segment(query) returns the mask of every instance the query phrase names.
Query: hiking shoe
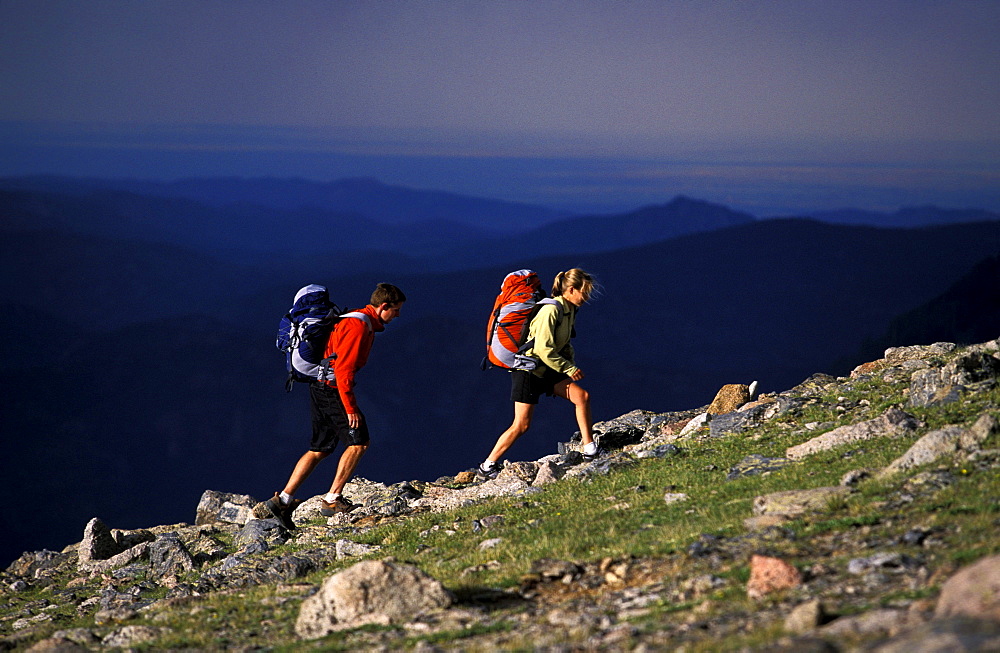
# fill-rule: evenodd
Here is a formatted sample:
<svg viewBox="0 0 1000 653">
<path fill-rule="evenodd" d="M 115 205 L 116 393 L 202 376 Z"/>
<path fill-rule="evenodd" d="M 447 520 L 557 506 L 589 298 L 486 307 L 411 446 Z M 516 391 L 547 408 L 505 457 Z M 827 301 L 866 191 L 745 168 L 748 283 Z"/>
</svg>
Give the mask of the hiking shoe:
<svg viewBox="0 0 1000 653">
<path fill-rule="evenodd" d="M 259 513 L 263 511 L 257 509 L 262 507 L 270 516 L 279 520 L 287 530 L 294 530 L 296 527 L 292 519 L 292 514 L 302 500 L 294 499 L 287 505 L 282 504 L 279 494 L 276 492 L 272 498 L 258 505 L 254 510 L 255 516 L 260 517 Z"/>
<path fill-rule="evenodd" d="M 324 516 L 329 517 L 337 514 L 350 512 L 359 507 L 340 495 L 334 502 L 328 502 L 324 499 L 321 499 L 321 504 L 320 513 Z"/>
<path fill-rule="evenodd" d="M 483 476 L 491 480 L 497 478 L 501 470 L 499 464 L 495 464 L 489 471 L 483 468 L 482 464 L 480 464 L 477 469 L 478 473 Z"/>
<path fill-rule="evenodd" d="M 584 462 L 591 462 L 598 458 L 607 454 L 607 450 L 599 446 L 593 454 L 582 453 Z"/>
</svg>

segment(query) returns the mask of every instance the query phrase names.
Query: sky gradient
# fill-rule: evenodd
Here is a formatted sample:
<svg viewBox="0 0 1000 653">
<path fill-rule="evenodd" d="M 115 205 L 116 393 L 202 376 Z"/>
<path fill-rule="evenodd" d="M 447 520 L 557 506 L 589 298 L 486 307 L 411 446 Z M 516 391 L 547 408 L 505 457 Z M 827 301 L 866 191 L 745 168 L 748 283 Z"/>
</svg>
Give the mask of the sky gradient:
<svg viewBox="0 0 1000 653">
<path fill-rule="evenodd" d="M 36 0 L 0 0 L 0 176 L 44 173 L 168 179 L 211 175 L 298 176 L 321 180 L 372 175 L 386 182 L 586 210 L 617 209 L 664 201 L 681 193 L 765 215 L 849 206 L 885 210 L 917 204 L 1000 209 L 1000 3 L 974 0 L 698 2 L 381 2 L 166 0 L 149 2 Z"/>
</svg>

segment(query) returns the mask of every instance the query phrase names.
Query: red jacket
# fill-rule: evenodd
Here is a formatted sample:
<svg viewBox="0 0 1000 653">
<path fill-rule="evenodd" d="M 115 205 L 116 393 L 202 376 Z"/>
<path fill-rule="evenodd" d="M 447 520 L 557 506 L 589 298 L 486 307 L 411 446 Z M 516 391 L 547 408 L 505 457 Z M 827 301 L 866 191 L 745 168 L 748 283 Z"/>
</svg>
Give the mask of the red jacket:
<svg viewBox="0 0 1000 653">
<path fill-rule="evenodd" d="M 353 390 L 355 383 L 355 375 L 366 364 L 374 339 L 374 333 L 383 331 L 385 327 L 378 314 L 375 306 L 368 305 L 356 311 L 365 315 L 368 319 L 343 318 L 337 322 L 330 335 L 324 355 L 326 357 L 336 354 L 333 364 L 334 380 L 328 384 L 337 388 L 347 413 L 354 414 L 360 413 Z"/>
</svg>

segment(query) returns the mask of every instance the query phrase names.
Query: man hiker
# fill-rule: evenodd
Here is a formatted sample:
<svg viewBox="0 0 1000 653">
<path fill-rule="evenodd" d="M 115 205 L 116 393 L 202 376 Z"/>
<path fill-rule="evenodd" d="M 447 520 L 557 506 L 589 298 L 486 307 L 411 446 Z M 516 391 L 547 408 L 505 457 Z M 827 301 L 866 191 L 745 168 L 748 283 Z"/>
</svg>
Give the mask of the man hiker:
<svg viewBox="0 0 1000 653">
<path fill-rule="evenodd" d="M 341 494 L 369 445 L 370 438 L 367 422 L 358 406 L 354 392 L 355 375 L 366 364 L 376 333 L 383 331 L 386 325 L 398 316 L 406 297 L 397 286 L 381 282 L 375 289 L 367 306 L 355 312 L 353 317 L 341 317 L 331 331 L 324 353 L 325 357 L 335 356 L 332 363 L 333 378 L 325 381 L 315 381 L 309 384 L 312 425 L 312 437 L 309 450 L 298 460 L 283 490 L 260 505 L 289 528 L 294 528 L 292 513 L 301 501 L 293 498 L 295 493 L 320 462 L 334 452 L 341 439 L 345 443 L 329 493 L 323 496 L 320 513 L 327 517 L 357 508 Z"/>
</svg>

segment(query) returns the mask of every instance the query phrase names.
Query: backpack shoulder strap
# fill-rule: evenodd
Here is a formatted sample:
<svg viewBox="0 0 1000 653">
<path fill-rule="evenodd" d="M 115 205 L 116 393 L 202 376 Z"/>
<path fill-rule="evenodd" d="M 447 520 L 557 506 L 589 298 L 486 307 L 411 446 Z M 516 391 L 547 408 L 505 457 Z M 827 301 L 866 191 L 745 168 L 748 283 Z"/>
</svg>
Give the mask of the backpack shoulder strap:
<svg viewBox="0 0 1000 653">
<path fill-rule="evenodd" d="M 339 316 L 341 318 L 351 318 L 361 320 L 365 324 L 367 329 L 369 332 L 373 331 L 373 326 L 370 320 L 370 316 L 362 312 L 358 311 L 351 312 L 345 313 Z"/>
</svg>

